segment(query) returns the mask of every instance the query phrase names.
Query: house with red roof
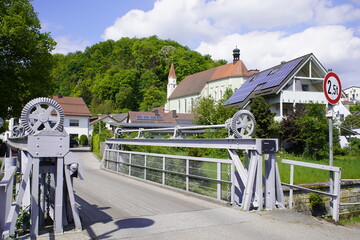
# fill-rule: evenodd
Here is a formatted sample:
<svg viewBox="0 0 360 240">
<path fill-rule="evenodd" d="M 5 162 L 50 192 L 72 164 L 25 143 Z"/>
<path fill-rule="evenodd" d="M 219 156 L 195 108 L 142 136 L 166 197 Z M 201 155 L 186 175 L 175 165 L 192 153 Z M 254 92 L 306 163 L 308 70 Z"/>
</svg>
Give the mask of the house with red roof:
<svg viewBox="0 0 360 240">
<path fill-rule="evenodd" d="M 65 131 L 69 134 L 71 139 L 73 139 L 76 137 L 80 138 L 81 135 L 85 135 L 89 138 L 89 120 L 92 115 L 83 99 L 79 97 L 65 97 L 60 94 L 56 96 L 51 97 L 60 104 L 64 112 L 65 117 L 64 120 L 64 127 Z"/>
<path fill-rule="evenodd" d="M 199 98 L 210 96 L 217 101 L 222 98 L 227 88 L 230 88 L 235 92 L 245 81 L 249 77 L 259 72 L 256 70 L 248 70 L 242 60 L 240 60 L 240 50 L 236 47 L 233 51 L 233 62 L 231 63 L 190 75 L 186 77 L 177 85 L 176 82 L 176 77 L 174 65 L 171 66 L 168 78 L 167 93 L 167 102 L 165 106 L 165 112 L 174 111 L 178 113 L 191 113 L 196 102 Z"/>
</svg>

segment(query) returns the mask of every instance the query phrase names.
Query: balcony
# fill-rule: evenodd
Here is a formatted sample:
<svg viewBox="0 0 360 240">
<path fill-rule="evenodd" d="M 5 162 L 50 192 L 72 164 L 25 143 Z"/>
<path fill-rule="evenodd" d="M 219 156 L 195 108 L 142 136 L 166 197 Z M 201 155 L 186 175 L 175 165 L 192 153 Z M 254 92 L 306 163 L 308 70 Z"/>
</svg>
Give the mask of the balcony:
<svg viewBox="0 0 360 240">
<path fill-rule="evenodd" d="M 323 92 L 316 92 L 298 91 L 283 91 L 282 98 L 282 102 L 285 103 L 308 103 L 310 102 L 324 104 L 328 103 Z"/>
</svg>

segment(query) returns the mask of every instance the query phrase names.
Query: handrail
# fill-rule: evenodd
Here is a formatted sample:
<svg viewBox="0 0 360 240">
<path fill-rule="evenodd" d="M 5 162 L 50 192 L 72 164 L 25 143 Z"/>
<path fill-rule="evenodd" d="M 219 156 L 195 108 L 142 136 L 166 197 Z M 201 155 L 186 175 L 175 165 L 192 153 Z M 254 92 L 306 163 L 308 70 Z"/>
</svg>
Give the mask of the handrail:
<svg viewBox="0 0 360 240">
<path fill-rule="evenodd" d="M 9 166 L 11 167 L 8 167 L 3 178 L 0 182 L 0 233 L 0 237 L 1 239 L 4 230 L 5 224 L 6 221 L 10 212 L 10 208 L 12 204 L 12 198 L 14 179 L 15 173 L 18 167 L 14 166 Z"/>
<path fill-rule="evenodd" d="M 200 125 L 188 126 L 184 126 L 176 125 L 175 127 L 165 128 L 152 128 L 148 129 L 144 128 L 138 129 L 131 129 L 123 130 L 120 128 L 115 129 L 120 132 L 118 133 L 126 133 L 135 132 L 139 132 L 139 130 L 146 132 L 162 131 L 177 130 L 185 130 L 204 129 L 221 128 L 225 127 L 225 124 L 221 124 L 217 125 Z"/>
<path fill-rule="evenodd" d="M 313 163 L 297 161 L 292 160 L 282 159 L 282 162 L 290 165 L 290 184 L 283 183 L 281 184 L 290 187 L 289 198 L 289 207 L 292 208 L 293 202 L 293 188 L 295 188 L 310 192 L 316 193 L 324 195 L 331 197 L 332 201 L 332 212 L 331 210 L 333 220 L 339 221 L 339 216 L 340 198 L 341 190 L 340 192 L 341 184 L 341 168 L 333 166 L 317 164 Z M 330 187 L 330 193 L 315 190 L 306 188 L 293 184 L 294 174 L 294 166 L 299 166 L 318 169 L 321 170 L 331 171 L 334 172 L 334 179 L 332 179 L 334 182 L 333 188 Z"/>
</svg>

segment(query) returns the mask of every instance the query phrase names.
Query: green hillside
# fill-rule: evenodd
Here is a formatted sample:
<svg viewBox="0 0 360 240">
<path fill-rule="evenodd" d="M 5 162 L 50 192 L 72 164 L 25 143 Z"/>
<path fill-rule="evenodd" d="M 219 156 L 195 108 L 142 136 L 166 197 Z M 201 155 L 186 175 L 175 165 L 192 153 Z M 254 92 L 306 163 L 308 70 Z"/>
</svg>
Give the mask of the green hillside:
<svg viewBox="0 0 360 240">
<path fill-rule="evenodd" d="M 166 103 L 166 92 L 167 78 L 171 63 L 174 63 L 178 82 L 182 80 L 185 76 L 221 65 L 226 64 L 226 60 L 213 61 L 209 55 L 203 56 L 199 53 L 170 40 L 160 40 L 156 36 L 138 39 L 123 38 L 117 41 L 110 40 L 96 44 L 85 49 L 84 52 L 77 52 L 66 55 L 54 54 L 56 65 L 52 73 L 55 85 L 55 90 L 54 94 L 60 93 L 65 96 L 69 96 L 82 97 L 88 105 L 93 114 L 103 113 L 126 112 L 130 110 L 137 111 L 148 111 L 155 107 L 162 106 Z"/>
</svg>

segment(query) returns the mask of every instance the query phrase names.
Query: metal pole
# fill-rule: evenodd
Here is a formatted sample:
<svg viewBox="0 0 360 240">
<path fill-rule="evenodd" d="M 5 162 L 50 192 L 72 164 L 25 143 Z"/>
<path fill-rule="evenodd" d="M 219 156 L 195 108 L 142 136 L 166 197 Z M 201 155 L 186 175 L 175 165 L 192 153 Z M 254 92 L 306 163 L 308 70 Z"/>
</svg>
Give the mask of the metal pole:
<svg viewBox="0 0 360 240">
<path fill-rule="evenodd" d="M 292 209 L 293 207 L 293 189 L 294 188 L 290 187 L 289 194 L 289 208 Z M 294 166 L 292 163 L 290 166 L 290 185 L 293 185 L 294 183 Z"/>
<path fill-rule="evenodd" d="M 186 159 L 186 191 L 189 191 L 189 159 Z"/>
<path fill-rule="evenodd" d="M 217 180 L 221 180 L 221 163 L 218 162 L 217 165 Z M 217 199 L 221 200 L 221 182 L 218 182 L 217 185 Z"/>
<path fill-rule="evenodd" d="M 31 226 L 30 233 L 31 237 L 38 236 L 39 230 L 39 224 L 38 220 L 39 220 L 38 216 L 39 210 L 39 204 L 38 206 L 39 200 L 38 196 L 39 190 L 39 158 L 34 158 L 33 161 L 32 178 L 31 207 Z"/>
<path fill-rule="evenodd" d="M 329 119 L 329 159 L 329 166 L 333 166 L 333 118 L 333 105 L 329 104 L 328 103 Z M 334 194 L 334 178 L 333 171 L 330 171 L 330 178 L 329 183 L 330 193 Z M 333 207 L 333 198 L 331 198 L 330 207 L 331 211 Z"/>
<path fill-rule="evenodd" d="M 165 157 L 163 157 L 162 168 L 163 172 L 162 170 L 162 184 L 165 185 L 165 177 L 166 163 Z"/>
<path fill-rule="evenodd" d="M 144 155 L 144 178 L 146 181 L 147 177 L 147 168 L 146 170 L 147 164 L 147 155 Z"/>
</svg>

